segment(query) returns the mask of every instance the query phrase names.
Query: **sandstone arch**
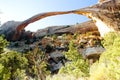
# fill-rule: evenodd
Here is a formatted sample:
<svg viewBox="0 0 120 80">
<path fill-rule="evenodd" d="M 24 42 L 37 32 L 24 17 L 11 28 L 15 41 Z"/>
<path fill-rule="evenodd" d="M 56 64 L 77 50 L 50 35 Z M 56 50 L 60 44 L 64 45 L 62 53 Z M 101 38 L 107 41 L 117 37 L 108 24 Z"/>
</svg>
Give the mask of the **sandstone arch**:
<svg viewBox="0 0 120 80">
<path fill-rule="evenodd" d="M 70 14 L 70 13 L 83 15 L 87 16 L 87 17 L 92 19 L 95 23 L 98 28 L 99 32 L 100 32 L 101 36 L 104 36 L 105 33 L 112 31 L 119 31 L 120 27 L 120 1 L 118 0 L 99 0 L 99 3 L 90 7 L 83 8 L 81 9 L 68 11 L 58 12 L 52 12 L 42 13 L 34 16 L 22 22 L 14 22 L 7 26 L 8 31 L 7 31 L 8 33 L 6 34 L 3 30 L 5 27 L 5 23 L 0 29 L 0 31 L 1 29 L 0 34 L 4 34 L 8 36 L 10 35 L 11 36 L 11 40 L 16 40 L 20 37 L 18 36 L 21 35 L 21 31 L 29 24 L 41 19 L 49 16 L 57 15 L 66 14 Z"/>
</svg>

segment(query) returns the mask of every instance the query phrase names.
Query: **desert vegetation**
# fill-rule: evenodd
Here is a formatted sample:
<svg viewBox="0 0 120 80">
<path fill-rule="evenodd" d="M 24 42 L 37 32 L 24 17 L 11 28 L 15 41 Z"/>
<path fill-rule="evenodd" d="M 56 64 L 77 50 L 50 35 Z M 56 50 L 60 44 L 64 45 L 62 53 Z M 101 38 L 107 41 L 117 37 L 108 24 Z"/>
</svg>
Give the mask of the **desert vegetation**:
<svg viewBox="0 0 120 80">
<path fill-rule="evenodd" d="M 62 67 L 56 72 L 54 74 L 52 73 L 51 72 L 49 60 L 50 60 L 48 55 L 47 55 L 45 51 L 42 51 L 39 47 L 38 43 L 37 43 L 35 48 L 31 51 L 25 52 L 27 53 L 22 53 L 15 51 L 10 50 L 6 47 L 9 45 L 9 42 L 4 39 L 4 36 L 1 36 L 0 39 L 0 79 L 3 80 L 13 80 L 17 79 L 22 80 L 34 80 L 32 79 L 41 80 L 59 80 L 63 79 L 68 80 L 77 80 L 81 79 L 86 80 L 119 80 L 120 78 L 120 74 L 119 70 L 120 70 L 119 66 L 120 62 L 119 60 L 120 56 L 119 51 L 120 53 L 119 45 L 120 47 L 120 36 L 118 33 L 114 33 L 112 32 L 105 35 L 104 39 L 101 40 L 102 45 L 104 46 L 105 50 L 100 56 L 100 58 L 90 65 L 89 60 L 90 59 L 85 59 L 81 53 L 79 53 L 78 49 L 78 45 L 82 45 L 77 43 L 76 44 L 76 39 L 80 37 L 80 35 L 71 35 L 71 39 L 70 38 L 68 34 L 68 36 L 65 34 L 62 39 L 64 40 L 66 39 L 67 41 L 69 37 L 70 41 L 70 42 L 68 46 L 68 50 L 63 53 L 63 54 L 65 57 L 66 61 Z M 57 37 L 56 35 L 52 35 L 54 36 L 51 36 L 52 44 L 56 39 L 57 41 Z M 92 35 L 90 34 L 86 34 L 88 36 Z M 84 35 L 82 36 L 85 36 L 85 33 Z M 49 46 L 51 46 L 50 44 Z M 49 49 L 48 47 L 47 49 Z M 52 39 L 53 38 L 55 39 Z"/>
<path fill-rule="evenodd" d="M 102 42 L 102 43 L 106 50 L 101 54 L 99 60 L 94 63 L 90 66 L 91 65 L 88 65 L 87 61 L 84 61 L 80 55 L 79 56 L 75 48 L 73 48 L 73 44 L 71 42 L 70 44 L 68 52 L 65 53 L 66 58 L 67 58 L 72 61 L 68 63 L 66 63 L 65 67 L 63 67 L 60 69 L 58 74 L 51 77 L 46 78 L 49 80 L 59 80 L 63 79 L 68 80 L 82 80 L 80 79 L 85 80 L 119 80 L 120 78 L 119 65 L 120 61 L 119 60 L 120 56 L 119 51 L 120 51 L 119 46 L 120 35 L 117 33 L 109 33 L 107 34 L 106 34 L 103 41 Z"/>
</svg>

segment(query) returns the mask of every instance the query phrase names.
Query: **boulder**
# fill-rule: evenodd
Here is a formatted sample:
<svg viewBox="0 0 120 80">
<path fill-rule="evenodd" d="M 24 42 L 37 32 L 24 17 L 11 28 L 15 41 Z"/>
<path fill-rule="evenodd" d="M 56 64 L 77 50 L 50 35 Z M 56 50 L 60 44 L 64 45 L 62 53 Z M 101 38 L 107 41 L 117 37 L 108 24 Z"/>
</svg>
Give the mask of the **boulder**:
<svg viewBox="0 0 120 80">
<path fill-rule="evenodd" d="M 50 53 L 50 57 L 52 58 L 63 57 L 64 56 L 61 51 L 56 50 L 56 51 Z"/>
<path fill-rule="evenodd" d="M 5 23 L 0 27 L 0 34 L 4 34 L 4 35 L 6 39 L 11 41 L 14 34 L 15 34 L 17 26 L 22 23 L 18 21 L 9 21 Z"/>
<path fill-rule="evenodd" d="M 84 49 L 83 48 L 82 54 L 85 59 L 93 59 L 98 60 L 100 56 L 105 50 L 106 49 L 101 46 L 97 46 L 99 47 L 88 47 Z"/>
</svg>

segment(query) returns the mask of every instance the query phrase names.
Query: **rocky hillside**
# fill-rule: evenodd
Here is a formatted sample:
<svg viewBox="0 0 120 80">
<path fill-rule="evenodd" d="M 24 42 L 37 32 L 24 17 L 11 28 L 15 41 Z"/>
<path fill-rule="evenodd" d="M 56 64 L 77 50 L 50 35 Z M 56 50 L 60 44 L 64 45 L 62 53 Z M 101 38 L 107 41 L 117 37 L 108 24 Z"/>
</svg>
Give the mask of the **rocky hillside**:
<svg viewBox="0 0 120 80">
<path fill-rule="evenodd" d="M 105 49 L 102 47 L 101 42 L 102 38 L 101 38 L 97 28 L 92 21 L 88 21 L 83 23 L 73 25 L 55 26 L 48 27 L 44 29 L 39 30 L 36 32 L 35 33 L 23 31 L 26 32 L 22 34 L 21 39 L 20 39 L 16 41 L 10 41 L 10 45 L 8 47 L 9 49 L 17 51 L 22 53 L 26 53 L 34 50 L 36 46 L 45 53 L 45 55 L 48 59 L 49 66 L 51 66 L 51 69 L 50 69 L 52 73 L 56 73 L 59 69 L 60 68 L 66 63 L 66 58 L 65 60 L 64 52 L 67 52 L 69 50 L 69 46 L 68 48 L 70 42 L 73 41 L 79 53 L 80 54 L 82 55 L 84 59 L 89 59 L 91 64 L 97 60 L 98 60 L 100 55 Z M 27 33 L 35 35 L 34 37 L 28 37 Z M 87 29 L 87 33 L 86 31 Z"/>
</svg>

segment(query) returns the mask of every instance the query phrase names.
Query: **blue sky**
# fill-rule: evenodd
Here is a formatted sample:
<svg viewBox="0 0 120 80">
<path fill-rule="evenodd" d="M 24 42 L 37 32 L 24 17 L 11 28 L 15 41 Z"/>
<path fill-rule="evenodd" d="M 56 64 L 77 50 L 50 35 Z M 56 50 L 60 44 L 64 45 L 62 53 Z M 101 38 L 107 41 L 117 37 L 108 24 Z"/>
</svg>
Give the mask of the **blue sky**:
<svg viewBox="0 0 120 80">
<path fill-rule="evenodd" d="M 71 10 L 77 9 L 85 7 L 90 6 L 97 3 L 99 1 L 97 0 L 0 0 L 0 11 L 3 13 L 0 13 L 0 20 L 2 24 L 5 22 L 12 20 L 18 21 L 22 21 L 36 14 L 44 12 L 56 11 L 60 11 Z M 63 15 L 48 17 L 31 24 L 27 26 L 26 30 L 35 31 L 39 29 L 44 28 L 50 26 L 59 25 L 63 25 L 74 24 L 84 22 L 89 19 L 83 16 L 72 14 L 67 14 L 69 15 Z"/>
</svg>

